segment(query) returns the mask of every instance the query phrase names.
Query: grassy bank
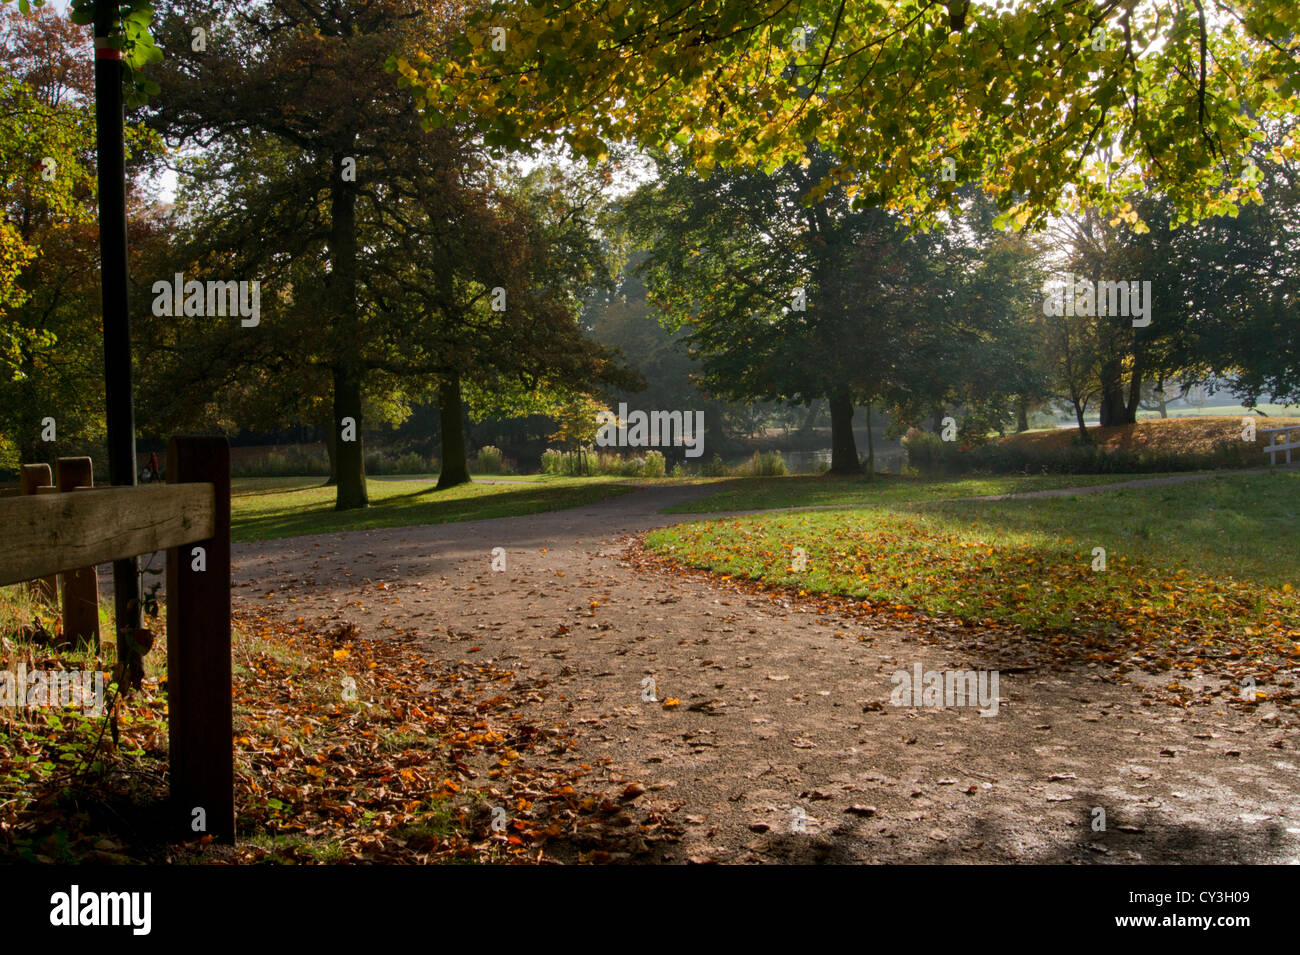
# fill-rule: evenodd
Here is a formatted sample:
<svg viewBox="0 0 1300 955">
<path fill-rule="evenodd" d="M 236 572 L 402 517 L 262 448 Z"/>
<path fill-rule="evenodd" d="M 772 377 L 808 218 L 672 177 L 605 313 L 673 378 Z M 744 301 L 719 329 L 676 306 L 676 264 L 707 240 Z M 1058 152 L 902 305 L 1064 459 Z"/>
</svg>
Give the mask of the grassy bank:
<svg viewBox="0 0 1300 955">
<path fill-rule="evenodd" d="M 854 507 L 948 498 L 963 498 L 1095 485 L 1133 479 L 1133 475 L 1050 475 L 933 479 L 878 474 L 873 481 L 863 477 L 835 477 L 827 475 L 807 475 L 749 479 L 725 485 L 715 494 L 667 509 L 667 513 L 706 513 L 798 507 Z"/>
<path fill-rule="evenodd" d="M 1102 648 L 1124 640 L 1166 655 L 1176 646 L 1193 646 L 1201 653 L 1258 651 L 1292 663 L 1300 657 L 1300 547 L 1300 519 L 1293 506 L 1300 489 L 1300 471 L 1282 471 L 1261 475 L 1223 475 L 1204 481 L 1070 497 L 991 501 L 937 501 L 917 505 L 884 503 L 844 510 L 759 515 L 679 525 L 651 533 L 648 548 L 688 566 L 816 594 L 838 594 L 894 609 L 1001 623 L 1096 640 Z M 1096 548 L 1105 548 L 1105 569 L 1101 569 Z M 796 547 L 806 554 L 800 570 Z"/>
</svg>

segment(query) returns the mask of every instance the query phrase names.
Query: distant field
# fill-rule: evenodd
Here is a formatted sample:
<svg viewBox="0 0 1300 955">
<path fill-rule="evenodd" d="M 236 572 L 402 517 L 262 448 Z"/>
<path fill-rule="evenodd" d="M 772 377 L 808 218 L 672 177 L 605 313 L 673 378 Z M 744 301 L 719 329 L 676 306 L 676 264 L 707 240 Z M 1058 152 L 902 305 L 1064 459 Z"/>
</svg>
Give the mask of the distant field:
<svg viewBox="0 0 1300 955">
<path fill-rule="evenodd" d="M 1206 416 L 1237 417 L 1253 413 L 1252 410 L 1239 405 L 1220 404 L 1207 406 L 1202 408 L 1186 407 L 1168 410 L 1171 417 L 1202 417 Z M 1288 406 L 1266 403 L 1257 406 L 1256 410 L 1271 419 L 1300 415 L 1300 409 L 1293 405 Z M 1159 412 L 1139 412 L 1138 420 L 1159 419 Z"/>
<path fill-rule="evenodd" d="M 251 541 L 342 531 L 475 520 L 557 510 L 593 503 L 629 492 L 634 486 L 617 478 L 567 478 L 538 475 L 495 483 L 473 483 L 438 492 L 432 479 L 373 479 L 368 482 L 370 508 L 340 512 L 334 510 L 335 488 L 322 486 L 321 478 L 249 478 L 232 480 L 232 540 Z"/>
</svg>

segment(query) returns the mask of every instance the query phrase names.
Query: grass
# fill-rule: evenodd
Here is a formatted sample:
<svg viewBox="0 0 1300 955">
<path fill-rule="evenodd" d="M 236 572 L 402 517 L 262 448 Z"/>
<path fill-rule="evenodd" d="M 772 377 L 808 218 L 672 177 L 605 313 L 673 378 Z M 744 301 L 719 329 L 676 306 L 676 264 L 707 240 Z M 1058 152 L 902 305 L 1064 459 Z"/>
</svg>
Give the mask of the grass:
<svg viewBox="0 0 1300 955">
<path fill-rule="evenodd" d="M 369 508 L 342 512 L 334 511 L 335 488 L 323 486 L 317 478 L 257 478 L 232 480 L 232 540 L 255 541 L 320 533 L 477 520 L 552 511 L 594 503 L 629 492 L 633 486 L 615 479 L 536 476 L 503 480 L 500 484 L 472 483 L 437 492 L 432 479 L 385 479 L 368 481 Z"/>
<path fill-rule="evenodd" d="M 1170 417 L 1239 417 L 1262 412 L 1263 417 L 1259 418 L 1261 427 L 1266 426 L 1265 422 L 1275 419 L 1295 418 L 1299 410 L 1296 405 L 1284 405 L 1269 403 L 1261 403 L 1254 409 L 1248 409 L 1243 406 L 1230 404 L 1210 405 L 1200 408 L 1193 406 L 1185 406 L 1168 410 Z M 1138 416 L 1139 420 L 1160 420 L 1158 411 L 1139 411 Z"/>
<path fill-rule="evenodd" d="M 1115 491 L 1085 496 L 986 502 L 945 500 L 910 505 L 876 501 L 871 506 L 842 510 L 760 515 L 679 525 L 650 533 L 647 546 L 686 565 L 813 593 L 838 594 L 895 607 L 1075 634 L 1127 635 L 1165 642 L 1186 638 L 1275 642 L 1287 654 L 1300 657 L 1300 605 L 1294 582 L 1300 577 L 1300 522 L 1293 505 L 1300 488 L 1300 471 L 1280 471 L 1261 475 L 1223 475 L 1201 482 Z M 1094 569 L 1097 547 L 1105 548 L 1106 569 Z M 795 547 L 804 549 L 807 566 L 798 571 Z"/>
<path fill-rule="evenodd" d="M 861 477 L 837 477 L 826 475 L 806 475 L 745 479 L 731 483 L 713 495 L 668 508 L 666 513 L 706 513 L 800 507 L 851 507 L 943 498 L 961 498 L 1085 486 L 1152 476 L 1149 475 L 1048 475 L 939 479 L 925 479 L 879 474 L 874 481 Z"/>
</svg>

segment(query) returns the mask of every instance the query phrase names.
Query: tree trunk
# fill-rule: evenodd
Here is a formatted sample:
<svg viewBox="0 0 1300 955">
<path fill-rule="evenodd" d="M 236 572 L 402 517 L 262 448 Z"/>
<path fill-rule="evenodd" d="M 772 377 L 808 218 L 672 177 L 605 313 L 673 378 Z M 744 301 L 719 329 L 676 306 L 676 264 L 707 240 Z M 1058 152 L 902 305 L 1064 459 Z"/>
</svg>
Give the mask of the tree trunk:
<svg viewBox="0 0 1300 955">
<path fill-rule="evenodd" d="M 362 403 L 360 378 L 343 367 L 335 367 L 334 372 L 334 393 L 335 427 L 339 430 L 336 455 L 337 464 L 336 511 L 368 507 L 368 496 L 364 468 L 364 445 L 362 433 Z M 341 440 L 346 427 L 348 440 Z"/>
<path fill-rule="evenodd" d="M 469 482 L 464 420 L 460 383 L 458 378 L 453 378 L 439 385 L 438 393 L 440 420 L 442 465 L 436 488 L 442 489 Z"/>
<path fill-rule="evenodd" d="M 1017 433 L 1021 433 L 1029 430 L 1028 417 L 1028 399 L 1021 398 L 1018 402 L 1017 409 Z"/>
<path fill-rule="evenodd" d="M 1144 377 L 1140 362 L 1135 361 L 1130 380 L 1128 398 L 1125 407 L 1125 423 L 1132 424 L 1136 423 L 1136 418 L 1140 403 L 1140 395 Z"/>
<path fill-rule="evenodd" d="M 1089 439 L 1086 427 L 1083 402 L 1077 399 L 1072 399 L 1072 403 L 1076 414 L 1076 420 L 1081 439 L 1086 443 Z"/>
<path fill-rule="evenodd" d="M 854 410 L 851 397 L 846 393 L 841 393 L 829 398 L 831 422 L 832 455 L 830 473 L 837 474 L 860 474 L 862 470 L 852 429 Z"/>
<path fill-rule="evenodd" d="M 1127 416 L 1124 390 L 1122 382 L 1122 368 L 1119 359 L 1106 360 L 1101 367 L 1101 391 L 1099 415 L 1101 427 L 1107 427 L 1125 424 Z"/>
<path fill-rule="evenodd" d="M 868 452 L 867 459 L 867 473 L 869 480 L 874 480 L 876 472 L 874 458 L 874 441 L 872 431 L 871 405 L 869 401 L 865 407 L 867 431 Z"/>
<path fill-rule="evenodd" d="M 338 432 L 331 422 L 327 420 L 324 425 L 323 430 L 328 459 L 329 473 L 324 486 L 337 486 L 338 477 L 337 454 Z"/>
<path fill-rule="evenodd" d="M 331 240 L 332 268 L 330 292 L 338 307 L 334 331 L 337 351 L 333 370 L 334 388 L 334 427 L 339 438 L 336 451 L 337 479 L 336 510 L 345 510 L 369 506 L 364 467 L 362 396 L 363 372 L 357 300 L 358 251 L 355 204 L 355 183 L 345 181 L 342 174 L 343 162 L 352 151 L 334 155 L 331 200 Z M 350 440 L 341 440 L 346 426 Z"/>
</svg>

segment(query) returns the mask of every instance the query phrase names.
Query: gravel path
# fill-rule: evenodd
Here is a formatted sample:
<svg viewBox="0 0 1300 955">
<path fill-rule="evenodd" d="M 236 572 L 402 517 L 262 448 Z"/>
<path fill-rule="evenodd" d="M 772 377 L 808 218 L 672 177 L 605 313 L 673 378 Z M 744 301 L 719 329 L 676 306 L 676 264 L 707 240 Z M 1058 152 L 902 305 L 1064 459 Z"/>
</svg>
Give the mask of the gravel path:
<svg viewBox="0 0 1300 955">
<path fill-rule="evenodd" d="M 1111 684 L 1101 671 L 1001 667 L 998 714 L 983 718 L 975 708 L 893 707 L 891 674 L 921 664 L 925 670 L 993 668 L 942 635 L 816 612 L 815 606 L 741 593 L 706 579 L 640 571 L 628 556 L 628 543 L 648 529 L 704 515 L 664 515 L 659 509 L 714 492 L 713 486 L 655 487 L 582 508 L 487 521 L 321 535 L 235 546 L 236 601 L 263 614 L 355 623 L 367 638 L 403 631 L 423 639 L 432 658 L 495 663 L 533 686 L 522 707 L 533 720 L 563 722 L 579 730 L 580 746 L 558 758 L 600 766 L 610 782 L 639 781 L 648 788 L 635 807 L 665 813 L 682 838 L 654 851 L 659 861 L 1006 862 L 1300 862 L 1296 739 L 1267 721 L 1214 704 L 1188 709 L 1152 705 L 1133 687 Z M 492 550 L 504 548 L 507 570 L 492 571 Z M 1106 829 L 1094 832 L 1095 806 L 1105 811 Z M 642 700 L 651 680 L 658 703 Z M 1078 489 L 1084 492 L 1150 482 Z"/>
</svg>

